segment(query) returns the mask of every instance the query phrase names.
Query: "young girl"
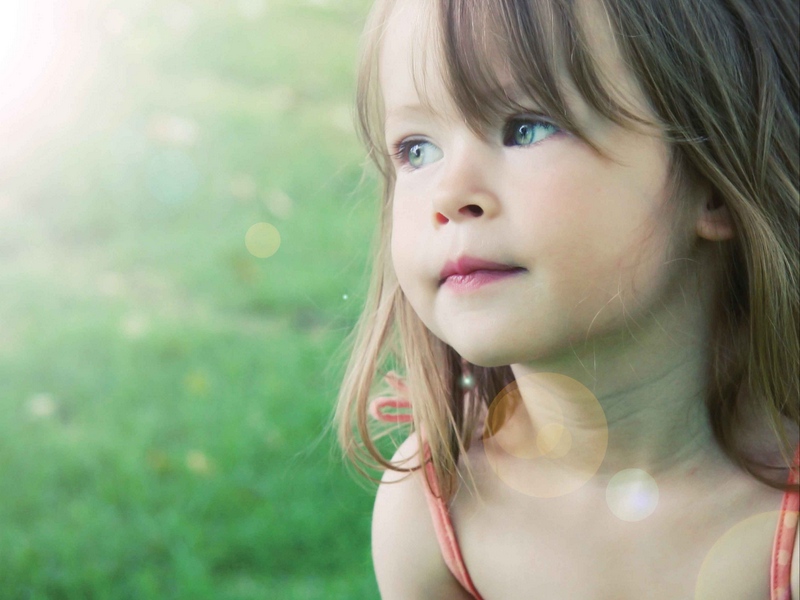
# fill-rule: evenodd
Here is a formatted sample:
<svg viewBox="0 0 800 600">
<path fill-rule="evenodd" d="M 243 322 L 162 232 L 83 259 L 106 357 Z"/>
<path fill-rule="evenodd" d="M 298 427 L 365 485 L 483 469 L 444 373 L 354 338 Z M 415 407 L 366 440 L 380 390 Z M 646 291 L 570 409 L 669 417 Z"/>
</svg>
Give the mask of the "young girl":
<svg viewBox="0 0 800 600">
<path fill-rule="evenodd" d="M 384 182 L 380 236 L 368 304 L 357 330 L 337 413 L 343 447 L 361 470 L 385 469 L 373 512 L 373 559 L 383 599 L 795 599 L 798 595 L 798 445 L 800 344 L 798 135 L 798 3 L 791 0 L 377 0 L 367 25 L 357 101 L 363 138 Z M 381 438 L 411 424 L 390 461 Z"/>
</svg>

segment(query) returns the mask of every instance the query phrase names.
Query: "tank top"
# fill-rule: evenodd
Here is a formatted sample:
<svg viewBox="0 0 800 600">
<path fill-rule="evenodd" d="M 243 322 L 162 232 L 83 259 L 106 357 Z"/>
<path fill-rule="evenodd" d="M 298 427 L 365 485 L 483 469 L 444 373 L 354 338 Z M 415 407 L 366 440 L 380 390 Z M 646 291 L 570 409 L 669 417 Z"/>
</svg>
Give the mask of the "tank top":
<svg viewBox="0 0 800 600">
<path fill-rule="evenodd" d="M 427 443 L 424 447 L 424 459 L 428 485 L 423 485 L 436 536 L 445 564 L 458 582 L 475 600 L 483 600 L 470 577 L 460 549 L 447 504 L 442 500 Z M 773 543 L 770 567 L 770 600 L 790 600 L 791 559 L 793 554 L 800 509 L 800 493 L 793 490 L 787 490 L 783 497 Z M 377 398 L 369 408 L 373 417 L 382 421 L 403 422 L 411 422 L 411 415 L 395 412 L 388 413 L 384 410 L 389 407 L 395 411 L 410 408 L 410 404 L 404 399 Z M 800 482 L 800 445 L 798 445 L 788 479 L 788 485 L 795 485 Z"/>
</svg>

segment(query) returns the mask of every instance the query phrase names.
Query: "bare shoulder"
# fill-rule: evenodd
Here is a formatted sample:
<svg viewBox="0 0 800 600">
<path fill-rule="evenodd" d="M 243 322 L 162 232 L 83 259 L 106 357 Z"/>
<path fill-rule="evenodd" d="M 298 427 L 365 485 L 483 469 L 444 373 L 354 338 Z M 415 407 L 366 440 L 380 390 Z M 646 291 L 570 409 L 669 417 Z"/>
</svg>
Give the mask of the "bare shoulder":
<svg viewBox="0 0 800 600">
<path fill-rule="evenodd" d="M 471 598 L 455 580 L 444 562 L 439 548 L 424 492 L 424 475 L 421 470 L 410 474 L 387 470 L 378 489 L 374 507 L 372 523 L 372 557 L 382 600 L 431 600 L 440 598 L 467 599 Z M 419 459 L 412 459 L 418 452 L 419 444 L 417 436 L 413 434 L 399 448 L 393 458 L 395 463 L 403 459 L 412 458 L 405 466 L 410 467 L 419 465 Z"/>
</svg>

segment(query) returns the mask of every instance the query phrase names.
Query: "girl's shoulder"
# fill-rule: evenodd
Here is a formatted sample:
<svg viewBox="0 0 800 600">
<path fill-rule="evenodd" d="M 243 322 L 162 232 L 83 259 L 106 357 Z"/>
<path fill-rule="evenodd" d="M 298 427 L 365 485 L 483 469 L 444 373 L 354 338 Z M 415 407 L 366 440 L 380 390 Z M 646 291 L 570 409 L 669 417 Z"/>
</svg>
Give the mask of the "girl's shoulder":
<svg viewBox="0 0 800 600">
<path fill-rule="evenodd" d="M 578 493 L 552 500 L 526 497 L 503 483 L 488 463 L 479 442 L 467 453 L 478 494 L 459 488 L 451 508 L 462 551 L 473 581 L 484 596 L 522 597 L 534 594 L 533 588 L 514 596 L 511 590 L 522 589 L 533 579 L 538 580 L 536 590 L 545 589 L 545 597 L 554 597 L 567 583 L 574 597 L 599 598 L 595 590 L 607 585 L 609 594 L 621 598 L 641 597 L 650 588 L 650 598 L 689 597 L 699 585 L 716 593 L 710 597 L 743 597 L 743 590 L 759 590 L 770 584 L 769 560 L 779 521 L 783 492 L 764 485 L 731 464 L 711 483 L 696 488 L 664 486 L 658 512 L 638 523 L 620 522 L 605 505 L 605 495 L 595 503 L 588 494 L 582 502 Z M 800 540 L 794 535 L 790 589 L 792 600 L 800 600 Z M 577 581 L 570 574 L 578 571 L 585 576 Z M 601 557 L 589 551 L 604 547 Z M 518 572 L 527 574 L 522 580 L 517 578 Z M 633 562 L 640 567 L 629 572 Z"/>
<path fill-rule="evenodd" d="M 410 468 L 418 468 L 413 473 L 406 473 L 388 470 L 383 475 L 375 500 L 372 523 L 372 557 L 382 600 L 410 600 L 430 598 L 470 598 L 449 571 L 443 559 L 425 495 L 424 471 L 420 468 L 420 442 L 417 434 L 412 434 L 398 449 L 391 462 Z"/>
</svg>

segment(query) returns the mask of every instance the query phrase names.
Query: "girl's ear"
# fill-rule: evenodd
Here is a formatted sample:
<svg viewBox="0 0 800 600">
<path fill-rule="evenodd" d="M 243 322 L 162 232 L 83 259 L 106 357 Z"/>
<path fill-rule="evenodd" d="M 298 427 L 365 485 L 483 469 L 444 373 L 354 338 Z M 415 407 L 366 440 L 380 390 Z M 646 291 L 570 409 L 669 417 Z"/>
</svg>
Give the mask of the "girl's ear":
<svg viewBox="0 0 800 600">
<path fill-rule="evenodd" d="M 734 230 L 731 216 L 726 204 L 712 191 L 707 197 L 707 201 L 703 203 L 696 222 L 696 227 L 697 235 L 709 241 L 723 241 L 732 239 L 734 236 Z"/>
</svg>

